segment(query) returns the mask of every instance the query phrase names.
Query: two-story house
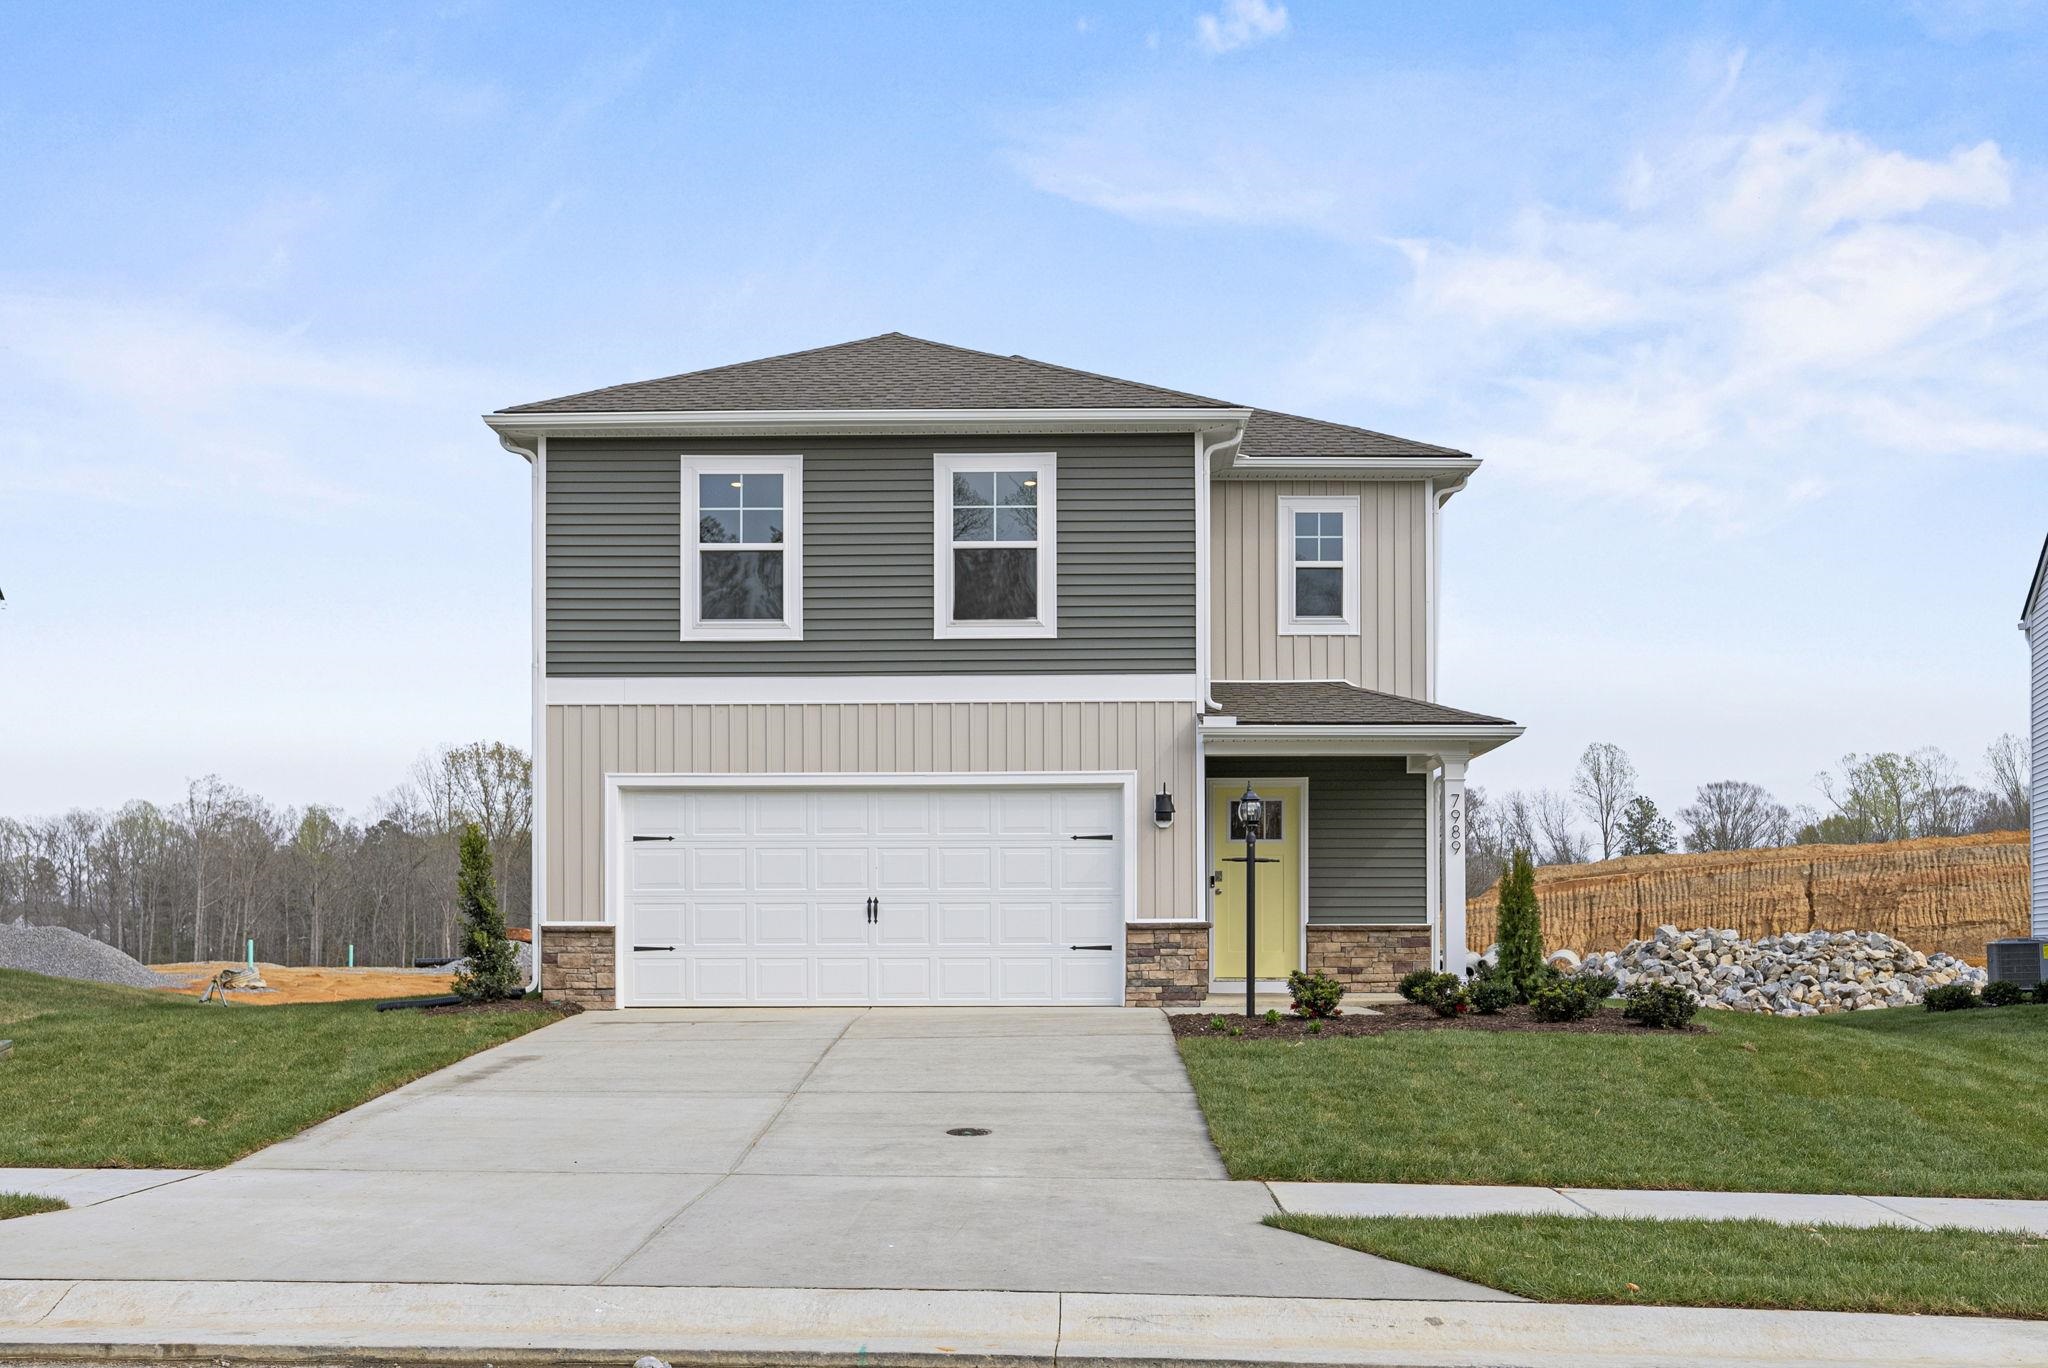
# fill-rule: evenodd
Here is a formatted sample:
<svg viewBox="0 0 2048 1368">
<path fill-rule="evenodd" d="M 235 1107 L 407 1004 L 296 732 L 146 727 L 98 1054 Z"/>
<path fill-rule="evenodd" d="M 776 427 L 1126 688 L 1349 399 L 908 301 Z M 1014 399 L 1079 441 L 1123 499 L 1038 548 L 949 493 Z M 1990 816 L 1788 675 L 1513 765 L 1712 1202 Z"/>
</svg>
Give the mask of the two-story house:
<svg viewBox="0 0 2048 1368">
<path fill-rule="evenodd" d="M 1051 365 L 892 335 L 507 408 L 484 421 L 533 467 L 535 911 L 544 992 L 593 1006 L 740 1004 L 1159 1004 L 1320 968 L 1358 989 L 1384 989 L 1412 967 L 1465 965 L 1464 792 L 1468 762 L 1520 733 L 1514 723 L 1436 702 L 1441 510 L 1480 463 L 1446 448 Z M 1239 801 L 1249 785 L 1260 795 L 1257 941 L 1248 953 Z"/>
</svg>

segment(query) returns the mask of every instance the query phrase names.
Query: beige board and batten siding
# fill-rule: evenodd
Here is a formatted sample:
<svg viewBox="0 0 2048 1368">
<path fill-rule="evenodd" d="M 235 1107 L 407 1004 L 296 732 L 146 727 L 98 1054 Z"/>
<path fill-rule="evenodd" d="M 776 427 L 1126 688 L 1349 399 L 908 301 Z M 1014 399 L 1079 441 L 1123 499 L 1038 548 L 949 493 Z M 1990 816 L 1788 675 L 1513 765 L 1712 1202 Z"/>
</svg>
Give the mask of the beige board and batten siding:
<svg viewBox="0 0 2048 1368">
<path fill-rule="evenodd" d="M 1363 687 L 1415 698 L 1428 697 L 1429 490 L 1425 481 L 1218 480 L 1212 492 L 1213 674 L 1218 679 L 1343 679 Z M 1360 510 L 1360 633 L 1356 635 L 1288 635 L 1281 633 L 1279 499 L 1284 496 L 1356 496 Z"/>
<path fill-rule="evenodd" d="M 1138 920 L 1188 918 L 1202 822 L 1194 775 L 1195 741 L 1192 702 L 1149 702 L 551 705 L 546 709 L 546 919 L 600 923 L 604 918 L 604 787 L 607 774 L 974 774 L 1135 771 L 1140 801 L 1130 856 L 1137 861 L 1137 905 L 1130 914 Z M 1171 827 L 1160 831 L 1151 821 L 1151 796 L 1169 784 L 1181 811 Z"/>
</svg>

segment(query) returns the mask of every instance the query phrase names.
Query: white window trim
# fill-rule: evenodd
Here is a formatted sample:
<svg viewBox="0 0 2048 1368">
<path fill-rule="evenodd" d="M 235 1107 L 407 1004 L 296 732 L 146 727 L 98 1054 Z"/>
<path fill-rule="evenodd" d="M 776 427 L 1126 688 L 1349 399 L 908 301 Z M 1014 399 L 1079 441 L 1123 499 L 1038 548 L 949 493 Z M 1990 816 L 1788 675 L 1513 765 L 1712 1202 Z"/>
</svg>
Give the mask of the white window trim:
<svg viewBox="0 0 2048 1368">
<path fill-rule="evenodd" d="M 691 641 L 802 640 L 803 538 L 802 455 L 747 455 L 691 454 L 681 457 L 681 640 Z M 743 474 L 780 474 L 783 478 L 784 617 L 780 620 L 755 622 L 705 621 L 700 617 L 699 475 L 733 470 Z"/>
<path fill-rule="evenodd" d="M 1055 638 L 1057 634 L 1056 550 L 1057 546 L 1056 454 L 1049 452 L 1024 453 L 936 453 L 934 460 L 934 639 L 1014 639 Z M 995 622 L 957 622 L 952 619 L 953 512 L 952 487 L 954 473 L 975 473 L 1019 469 L 1033 469 L 1038 481 L 1037 566 L 1038 583 L 1036 619 Z"/>
<path fill-rule="evenodd" d="M 1278 614 L 1280 636 L 1349 636 L 1361 633 L 1359 604 L 1361 575 L 1360 500 L 1355 496 L 1282 496 L 1278 500 Z M 1301 618 L 1295 613 L 1295 513 L 1342 513 L 1345 554 L 1342 566 L 1343 610 L 1341 618 Z"/>
</svg>

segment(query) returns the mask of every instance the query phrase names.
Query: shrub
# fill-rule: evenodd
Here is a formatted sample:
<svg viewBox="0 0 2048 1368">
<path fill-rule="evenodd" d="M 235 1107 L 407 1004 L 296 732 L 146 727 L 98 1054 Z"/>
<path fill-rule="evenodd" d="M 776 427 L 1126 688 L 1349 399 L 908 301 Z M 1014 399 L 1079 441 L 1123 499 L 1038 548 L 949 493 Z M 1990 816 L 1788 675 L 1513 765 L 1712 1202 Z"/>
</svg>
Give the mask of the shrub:
<svg viewBox="0 0 2048 1368">
<path fill-rule="evenodd" d="M 1924 997 L 1924 1007 L 1931 1012 L 1940 1012 L 1970 1009 L 1982 1005 L 1975 993 L 1965 984 L 1957 983 L 1937 986 L 1928 990 Z"/>
<path fill-rule="evenodd" d="M 1268 1009 L 1263 1015 L 1264 1022 L 1270 1026 L 1278 1026 L 1282 1020 L 1282 1015 L 1278 1009 Z"/>
<path fill-rule="evenodd" d="M 1624 996 L 1623 1016 L 1645 1026 L 1661 1029 L 1678 1029 L 1688 1025 L 1698 1008 L 1698 1003 L 1691 992 L 1675 984 L 1655 983 L 1641 983 L 1631 987 Z"/>
<path fill-rule="evenodd" d="M 1498 966 L 1500 975 L 1515 985 L 1522 1000 L 1527 1001 L 1539 985 L 1545 966 L 1539 904 L 1535 891 L 1533 866 L 1527 851 L 1517 850 L 1501 883 L 1497 911 Z"/>
<path fill-rule="evenodd" d="M 495 887 L 488 844 L 479 825 L 470 822 L 464 827 L 459 846 L 458 905 L 466 923 L 461 944 L 466 959 L 453 978 L 452 991 L 466 1001 L 475 1002 L 522 997 L 525 985 L 520 982 L 516 949 L 508 938 Z"/>
<path fill-rule="evenodd" d="M 1555 981 L 1538 988 L 1529 1000 L 1532 1012 L 1539 1020 L 1550 1022 L 1568 1022 L 1588 1018 L 1600 1011 L 1607 997 L 1613 993 L 1616 982 L 1611 976 L 1586 974 L 1573 976 L 1560 976 Z"/>
<path fill-rule="evenodd" d="M 1466 1007 L 1465 989 L 1455 974 L 1435 973 L 1419 986 L 1415 1000 L 1433 1010 L 1438 1016 L 1452 1017 Z"/>
<path fill-rule="evenodd" d="M 1289 974 L 1288 985 L 1293 1001 L 1293 1010 L 1298 1016 L 1312 1020 L 1331 1018 L 1341 1015 L 1339 1005 L 1344 991 L 1342 984 L 1327 975 L 1294 971 Z"/>
<path fill-rule="evenodd" d="M 1518 995 L 1514 985 L 1502 978 L 1490 977 L 1475 980 L 1466 988 L 1466 997 L 1473 1010 L 1480 1014 L 1491 1015 L 1516 1002 Z"/>
<path fill-rule="evenodd" d="M 2030 1002 L 2037 1004 L 2048 1004 L 2048 979 L 2045 979 L 2032 987 L 2030 994 Z"/>
<path fill-rule="evenodd" d="M 1223 1031 L 1228 1029 L 1230 1023 L 1221 1015 L 1212 1015 L 1208 1023 L 1209 1029 L 1213 1031 Z"/>
<path fill-rule="evenodd" d="M 1306 1035 L 1319 1035 L 1323 1030 L 1323 1025 L 1321 1020 L 1311 1019 L 1304 1029 Z"/>
<path fill-rule="evenodd" d="M 1420 994 L 1422 987 L 1439 976 L 1435 971 L 1426 968 L 1413 971 L 1401 978 L 1397 985 L 1397 992 L 1408 1001 L 1418 1003 L 1422 1001 Z"/>
<path fill-rule="evenodd" d="M 1987 983 L 1981 991 L 1981 998 L 1984 1005 L 1996 1007 L 2019 1004 L 2026 999 L 2027 993 L 2018 984 L 2008 981 L 1996 980 Z"/>
</svg>

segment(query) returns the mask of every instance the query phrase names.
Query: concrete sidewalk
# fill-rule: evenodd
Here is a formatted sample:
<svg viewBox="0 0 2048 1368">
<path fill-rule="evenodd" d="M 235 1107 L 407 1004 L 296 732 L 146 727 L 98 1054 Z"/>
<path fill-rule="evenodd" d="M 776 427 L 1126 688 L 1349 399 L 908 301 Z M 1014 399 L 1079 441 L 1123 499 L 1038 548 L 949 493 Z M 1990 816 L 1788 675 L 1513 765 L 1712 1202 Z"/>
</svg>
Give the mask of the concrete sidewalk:
<svg viewBox="0 0 2048 1368">
<path fill-rule="evenodd" d="M 63 1200 L 72 1207 L 85 1207 L 197 1176 L 206 1170 L 152 1169 L 25 1168 L 0 1168 L 0 1192 L 41 1196 Z"/>
<path fill-rule="evenodd" d="M 1656 1219 L 1760 1220 L 1803 1225 L 1957 1227 L 1987 1231 L 2015 1231 L 2048 1235 L 2048 1201 L 1666 1190 L 1618 1190 L 1506 1186 L 1272 1182 L 1267 1185 L 1283 1211 L 1301 1214 L 1424 1217 L 1530 1214 Z"/>
<path fill-rule="evenodd" d="M 1968 1362 L 1978 1368 L 2048 1365 L 2048 1342 L 2037 1323 L 1954 1318 L 1504 1303 L 1062 1293 L 696 1288 L 31 1281 L 0 1283 L 0 1354 L 12 1363 L 208 1361 L 231 1364 L 378 1359 L 399 1350 L 408 1365 L 625 1362 L 650 1353 L 677 1364 L 802 1363 L 861 1365 L 946 1362 L 1191 1364 L 1238 1363 L 1450 1368 L 1572 1368 L 1579 1365 L 1734 1368 L 1922 1368 Z"/>
</svg>

